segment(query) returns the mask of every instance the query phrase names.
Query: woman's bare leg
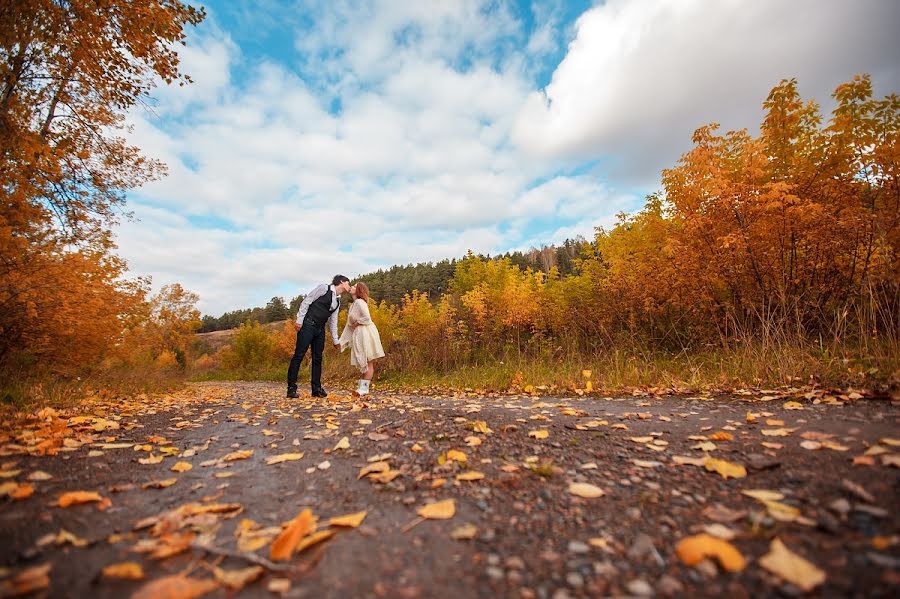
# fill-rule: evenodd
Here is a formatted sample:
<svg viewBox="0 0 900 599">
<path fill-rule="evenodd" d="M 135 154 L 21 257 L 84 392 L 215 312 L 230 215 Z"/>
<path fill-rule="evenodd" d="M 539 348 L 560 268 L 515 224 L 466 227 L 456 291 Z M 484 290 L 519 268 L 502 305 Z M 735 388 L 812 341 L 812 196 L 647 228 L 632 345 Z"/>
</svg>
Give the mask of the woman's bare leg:
<svg viewBox="0 0 900 599">
<path fill-rule="evenodd" d="M 374 361 L 370 360 L 367 364 L 367 368 L 362 379 L 371 381 L 374 375 Z"/>
</svg>

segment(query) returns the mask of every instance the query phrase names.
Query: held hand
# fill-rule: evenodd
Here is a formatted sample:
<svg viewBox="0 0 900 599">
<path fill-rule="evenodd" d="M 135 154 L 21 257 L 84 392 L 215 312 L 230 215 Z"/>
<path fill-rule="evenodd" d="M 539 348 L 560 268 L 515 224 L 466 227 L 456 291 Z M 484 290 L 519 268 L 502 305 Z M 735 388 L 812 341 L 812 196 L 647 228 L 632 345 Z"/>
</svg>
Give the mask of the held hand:
<svg viewBox="0 0 900 599">
<path fill-rule="evenodd" d="M 294 325 L 294 327 L 296 331 L 300 331 L 302 327 L 302 324 L 300 323 L 295 322 Z"/>
<path fill-rule="evenodd" d="M 340 349 L 340 343 L 334 343 L 334 347 L 337 349 Z"/>
</svg>

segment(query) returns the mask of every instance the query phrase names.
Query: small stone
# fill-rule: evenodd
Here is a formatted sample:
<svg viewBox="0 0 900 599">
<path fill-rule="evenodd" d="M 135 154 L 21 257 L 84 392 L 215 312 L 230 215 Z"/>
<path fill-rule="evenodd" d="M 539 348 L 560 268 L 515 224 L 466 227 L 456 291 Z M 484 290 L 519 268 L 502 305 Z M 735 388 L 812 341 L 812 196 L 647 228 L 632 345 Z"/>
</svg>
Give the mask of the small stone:
<svg viewBox="0 0 900 599">
<path fill-rule="evenodd" d="M 585 543 L 577 540 L 573 540 L 568 543 L 568 551 L 572 553 L 579 554 L 587 554 L 590 550 L 589 546 Z"/>
<path fill-rule="evenodd" d="M 525 569 L 525 565 L 524 561 L 521 557 L 515 556 L 511 556 L 506 559 L 506 567 L 512 569 L 521 570 Z"/>
<path fill-rule="evenodd" d="M 660 578 L 657 584 L 657 591 L 664 596 L 673 596 L 680 595 L 683 591 L 683 585 L 677 579 L 670 575 L 666 574 Z"/>
<path fill-rule="evenodd" d="M 492 580 L 502 580 L 504 577 L 504 573 L 502 569 L 495 566 L 491 566 L 486 569 L 487 576 Z"/>
<path fill-rule="evenodd" d="M 594 562 L 593 567 L 594 575 L 605 578 L 615 578 L 618 574 L 618 569 L 608 560 L 601 562 Z"/>
<path fill-rule="evenodd" d="M 664 566 L 664 561 L 655 546 L 651 537 L 643 533 L 639 533 L 635 539 L 627 554 L 630 559 L 640 561 L 652 560 L 660 566 Z"/>
<path fill-rule="evenodd" d="M 626 510 L 625 515 L 630 519 L 635 520 L 639 520 L 641 517 L 641 510 L 635 507 L 631 507 Z"/>
<path fill-rule="evenodd" d="M 500 564 L 501 563 L 501 559 L 499 555 L 495 554 L 492 553 L 487 556 L 487 563 L 492 566 L 496 566 Z"/>
<path fill-rule="evenodd" d="M 838 514 L 844 519 L 851 508 L 849 501 L 844 498 L 839 499 L 835 500 L 828 504 L 828 508 Z"/>
<path fill-rule="evenodd" d="M 584 584 L 584 580 L 581 574 L 577 572 L 571 572 L 566 575 L 566 582 L 571 586 L 577 588 L 581 588 Z"/>
<path fill-rule="evenodd" d="M 552 599 L 570 599 L 571 597 L 568 590 L 564 588 L 560 588 L 555 591 L 552 596 Z"/>
<path fill-rule="evenodd" d="M 627 583 L 626 587 L 631 594 L 637 596 L 650 596 L 653 594 L 653 590 L 649 583 L 642 579 L 636 579 Z"/>
</svg>

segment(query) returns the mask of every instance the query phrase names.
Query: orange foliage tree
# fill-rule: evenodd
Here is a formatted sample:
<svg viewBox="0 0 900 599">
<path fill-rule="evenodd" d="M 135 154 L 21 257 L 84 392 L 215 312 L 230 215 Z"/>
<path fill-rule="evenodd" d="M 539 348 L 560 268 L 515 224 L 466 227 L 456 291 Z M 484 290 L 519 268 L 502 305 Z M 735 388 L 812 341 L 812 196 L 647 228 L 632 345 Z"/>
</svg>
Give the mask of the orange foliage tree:
<svg viewBox="0 0 900 599">
<path fill-rule="evenodd" d="M 199 24 L 205 13 L 180 1 L 133 2 L 129 0 L 90 1 L 9 0 L 0 4 L 0 368 L 41 364 L 56 372 L 72 372 L 76 367 L 95 364 L 120 339 L 127 316 L 139 310 L 147 287 L 141 282 L 124 282 L 125 264 L 114 256 L 110 230 L 125 201 L 125 191 L 162 174 L 162 164 L 145 158 L 121 137 L 125 111 L 145 97 L 156 80 L 182 84 L 190 80 L 178 70 L 177 44 L 183 43 L 186 26 Z"/>
</svg>

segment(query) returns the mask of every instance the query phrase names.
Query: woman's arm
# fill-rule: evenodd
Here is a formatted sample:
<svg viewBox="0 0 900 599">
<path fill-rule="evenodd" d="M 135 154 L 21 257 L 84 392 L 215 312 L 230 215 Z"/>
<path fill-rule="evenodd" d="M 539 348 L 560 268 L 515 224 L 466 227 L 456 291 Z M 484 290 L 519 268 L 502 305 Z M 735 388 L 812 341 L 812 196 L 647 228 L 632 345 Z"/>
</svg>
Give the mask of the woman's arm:
<svg viewBox="0 0 900 599">
<path fill-rule="evenodd" d="M 353 303 L 355 304 L 358 303 L 360 304 L 358 312 L 355 316 L 354 320 L 355 326 L 364 325 L 369 325 L 374 324 L 371 318 L 367 302 L 358 300 Z"/>
</svg>

